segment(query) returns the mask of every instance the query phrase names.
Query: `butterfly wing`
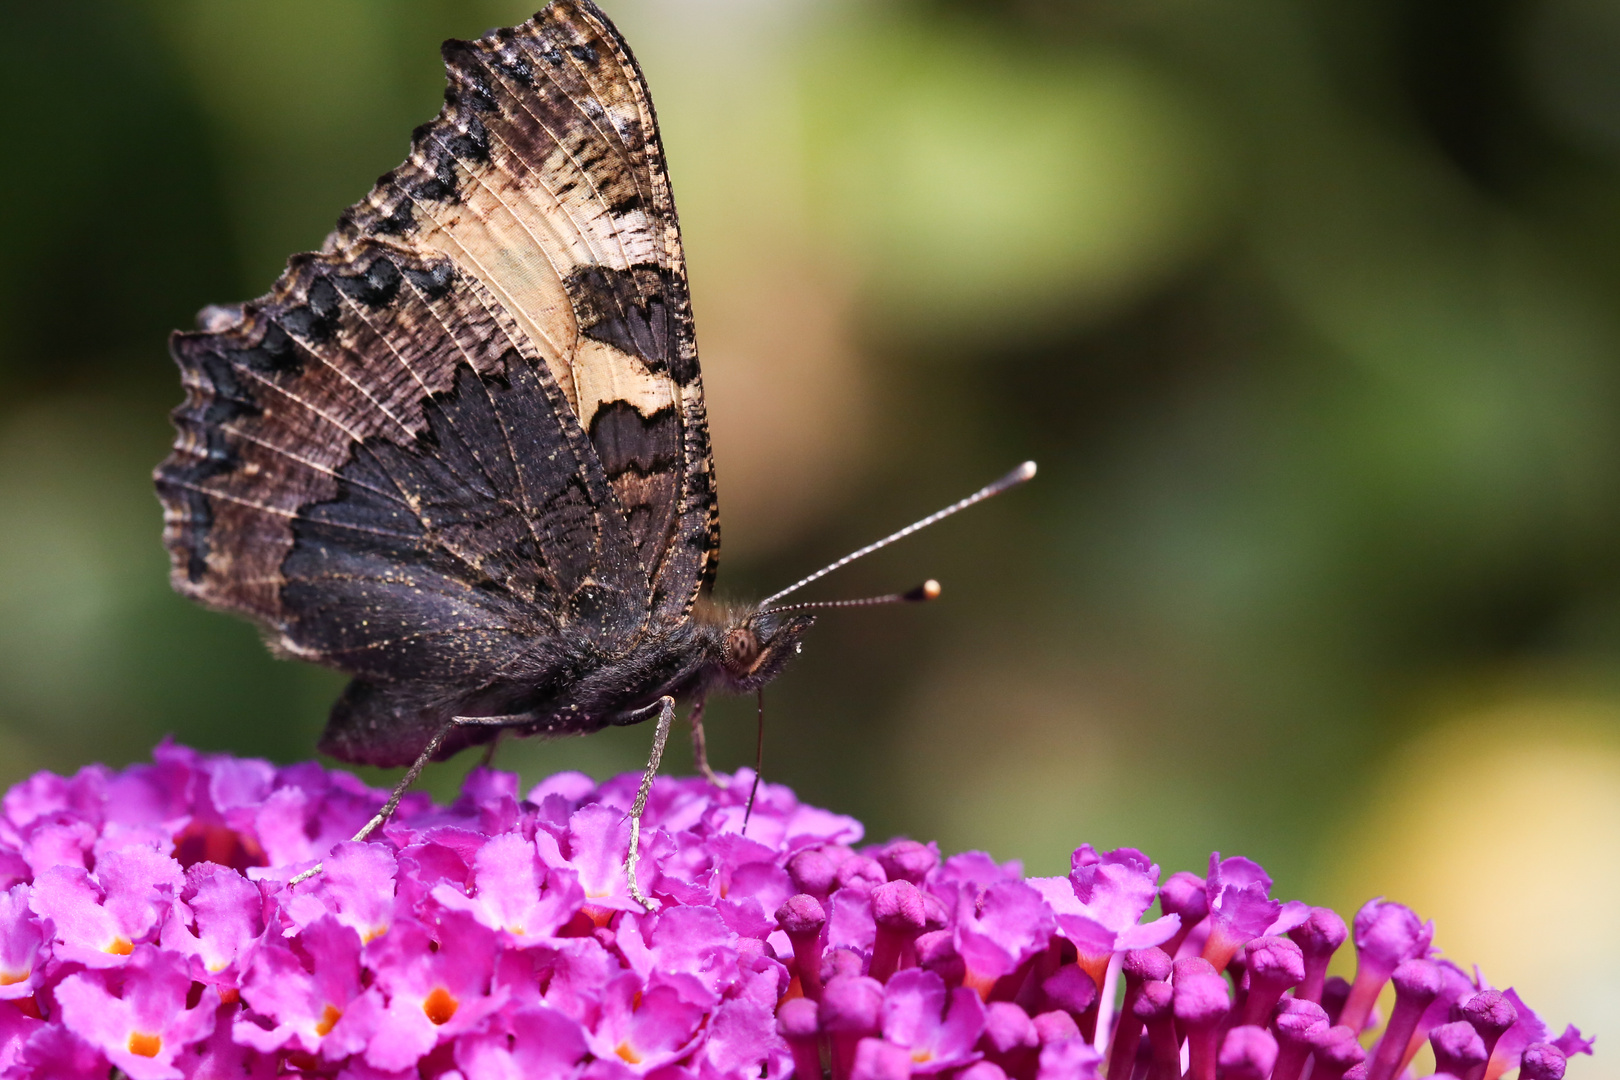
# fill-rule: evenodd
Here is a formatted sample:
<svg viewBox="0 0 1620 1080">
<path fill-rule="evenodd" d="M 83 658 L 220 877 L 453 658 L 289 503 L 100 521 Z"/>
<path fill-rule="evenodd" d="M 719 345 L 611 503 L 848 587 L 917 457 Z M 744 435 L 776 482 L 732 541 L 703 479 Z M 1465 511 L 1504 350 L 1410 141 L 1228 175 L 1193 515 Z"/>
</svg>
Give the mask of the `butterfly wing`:
<svg viewBox="0 0 1620 1080">
<path fill-rule="evenodd" d="M 206 603 L 247 614 L 265 626 L 277 648 L 382 683 L 410 681 L 471 686 L 499 671 L 526 642 L 569 634 L 608 654 L 627 648 L 654 622 L 683 619 L 717 560 L 718 532 L 707 432 L 678 227 L 650 101 L 638 67 L 610 23 L 587 0 L 558 0 L 524 25 L 444 47 L 449 84 L 440 117 L 415 132 L 410 157 L 345 214 L 319 253 L 295 256 L 269 295 L 240 307 L 206 309 L 199 332 L 175 335 L 172 346 L 188 395 L 173 415 L 179 438 L 156 474 L 176 588 Z"/>
</svg>

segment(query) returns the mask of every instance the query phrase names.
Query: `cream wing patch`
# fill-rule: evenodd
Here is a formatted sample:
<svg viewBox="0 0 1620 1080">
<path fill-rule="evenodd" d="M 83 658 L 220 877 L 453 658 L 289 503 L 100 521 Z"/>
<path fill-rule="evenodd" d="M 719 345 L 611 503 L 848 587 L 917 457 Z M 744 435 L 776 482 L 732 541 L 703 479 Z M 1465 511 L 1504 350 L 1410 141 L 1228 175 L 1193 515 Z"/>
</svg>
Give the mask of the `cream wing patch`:
<svg viewBox="0 0 1620 1080">
<path fill-rule="evenodd" d="M 575 346 L 581 334 L 564 280 L 574 271 L 595 265 L 628 271 L 637 255 L 650 262 L 655 240 L 640 210 L 616 218 L 596 198 L 582 194 L 562 199 L 544 185 L 520 187 L 506 171 L 492 163 L 457 163 L 457 171 L 464 173 L 460 203 L 420 206 L 418 244 L 450 259 L 492 291 L 531 339 L 584 426 L 590 423 L 582 408 L 580 358 Z M 579 170 L 560 146 L 548 158 L 547 169 Z M 571 187 L 574 193 L 591 192 L 582 178 Z"/>
<path fill-rule="evenodd" d="M 628 403 L 643 417 L 650 418 L 663 409 L 672 409 L 677 403 L 677 386 L 666 376 L 652 373 L 640 358 L 628 354 L 606 343 L 584 337 L 574 355 L 579 416 L 583 426 L 590 431 L 597 412 L 605 405 L 616 402 Z"/>
</svg>

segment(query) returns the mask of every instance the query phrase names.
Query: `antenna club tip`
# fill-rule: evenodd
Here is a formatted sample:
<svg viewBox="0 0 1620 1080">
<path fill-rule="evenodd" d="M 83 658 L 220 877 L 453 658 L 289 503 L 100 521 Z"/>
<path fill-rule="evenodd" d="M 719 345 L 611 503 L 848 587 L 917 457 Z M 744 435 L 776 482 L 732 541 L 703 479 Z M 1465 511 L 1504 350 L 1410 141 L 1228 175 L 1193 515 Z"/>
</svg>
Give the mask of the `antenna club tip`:
<svg viewBox="0 0 1620 1080">
<path fill-rule="evenodd" d="M 1023 482 L 1031 479 L 1037 474 L 1037 464 L 1033 461 L 1025 461 L 1013 471 L 1013 477 L 1018 481 Z"/>
<path fill-rule="evenodd" d="M 929 579 L 902 595 L 903 600 L 911 602 L 919 602 L 936 600 L 942 593 L 941 585 L 937 580 Z"/>
</svg>

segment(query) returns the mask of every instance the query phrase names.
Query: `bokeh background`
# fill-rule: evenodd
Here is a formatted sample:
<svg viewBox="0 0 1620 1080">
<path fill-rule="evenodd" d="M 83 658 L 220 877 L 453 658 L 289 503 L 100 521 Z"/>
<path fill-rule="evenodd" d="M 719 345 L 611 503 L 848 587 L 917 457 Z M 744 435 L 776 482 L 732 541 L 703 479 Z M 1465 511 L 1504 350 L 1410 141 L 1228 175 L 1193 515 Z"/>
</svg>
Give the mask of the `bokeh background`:
<svg viewBox="0 0 1620 1080">
<path fill-rule="evenodd" d="M 722 591 L 758 596 L 1034 457 L 1039 481 L 818 584 L 818 597 L 863 595 L 940 577 L 946 598 L 931 607 L 827 615 L 769 698 L 768 774 L 814 801 L 862 816 L 877 837 L 903 832 L 1061 872 L 1076 842 L 1143 847 L 1169 869 L 1197 868 L 1212 847 L 1261 859 L 1286 895 L 1349 906 L 1383 893 L 1438 919 L 1440 947 L 1612 1042 L 1620 1005 L 1620 406 L 1620 5 L 1611 0 L 1121 0 L 845 2 L 838 0 L 608 0 L 654 87 L 683 219 L 726 519 Z M 286 761 L 308 756 L 339 679 L 268 658 L 250 627 L 172 596 L 148 472 L 168 446 L 167 411 L 181 396 L 163 339 L 204 304 L 256 296 L 405 150 L 410 127 L 435 113 L 442 84 L 436 45 L 531 13 L 513 0 L 66 0 L 0 6 L 1 80 L 11 119 L 0 192 L 0 777 L 142 758 L 159 736 Z M 616 772 L 644 758 L 649 731 L 630 728 L 576 741 L 503 747 L 508 767 Z M 752 702 L 712 707 L 714 758 L 725 768 L 752 758 Z M 1620 1077 L 1614 1054 L 1574 1063 L 1576 1078 Z M 443 794 L 471 762 L 459 761 L 429 778 Z"/>
</svg>

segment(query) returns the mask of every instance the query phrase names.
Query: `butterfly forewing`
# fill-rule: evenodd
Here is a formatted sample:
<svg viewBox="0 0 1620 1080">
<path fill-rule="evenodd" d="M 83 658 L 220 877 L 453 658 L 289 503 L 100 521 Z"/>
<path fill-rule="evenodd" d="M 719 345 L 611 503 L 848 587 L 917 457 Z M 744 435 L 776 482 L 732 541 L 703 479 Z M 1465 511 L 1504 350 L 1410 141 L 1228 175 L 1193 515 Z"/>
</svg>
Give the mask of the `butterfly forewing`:
<svg viewBox="0 0 1620 1080">
<path fill-rule="evenodd" d="M 617 33 L 589 3 L 556 3 L 522 26 L 495 32 L 476 42 L 449 41 L 443 49 L 450 83 L 440 120 L 418 131 L 410 158 L 343 219 L 329 246 L 353 237 L 409 231 L 414 245 L 442 254 L 489 289 L 531 338 L 592 441 L 631 527 L 638 553 L 660 593 L 659 612 L 686 611 L 702 579 L 712 579 L 718 544 L 711 461 L 679 230 L 651 102 L 639 69 Z"/>
<path fill-rule="evenodd" d="M 319 253 L 296 256 L 269 295 L 240 307 L 207 309 L 201 331 L 174 337 L 188 398 L 173 416 L 180 436 L 157 474 L 177 588 L 212 605 L 241 611 L 265 625 L 280 649 L 351 672 L 385 690 L 406 680 L 476 687 L 499 674 L 518 652 L 565 638 L 609 655 L 627 648 L 655 622 L 684 619 L 717 560 L 718 528 L 704 409 L 678 228 L 649 97 L 635 62 L 610 24 L 586 0 L 559 0 L 524 25 L 444 47 L 449 83 L 441 116 L 416 131 L 409 159 L 346 214 Z"/>
</svg>

